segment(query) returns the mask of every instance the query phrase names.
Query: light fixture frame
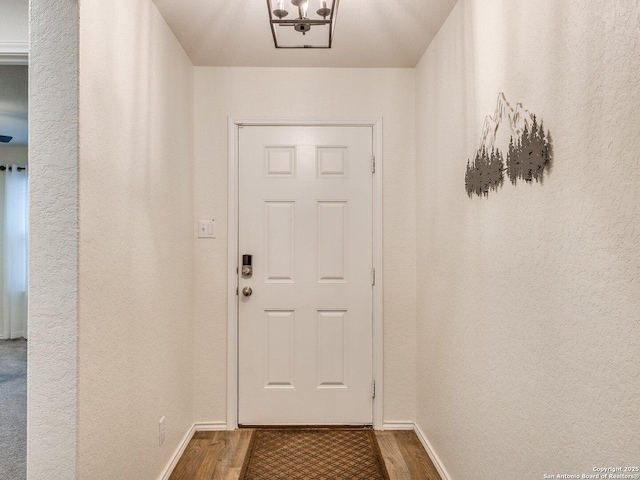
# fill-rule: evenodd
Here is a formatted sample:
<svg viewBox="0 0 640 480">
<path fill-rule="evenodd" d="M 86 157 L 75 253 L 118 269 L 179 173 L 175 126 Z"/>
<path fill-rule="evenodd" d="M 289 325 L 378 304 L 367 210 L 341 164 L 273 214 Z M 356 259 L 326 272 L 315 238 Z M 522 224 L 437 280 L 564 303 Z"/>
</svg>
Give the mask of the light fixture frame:
<svg viewBox="0 0 640 480">
<path fill-rule="evenodd" d="M 339 0 L 331 0 L 331 12 L 328 18 L 320 20 L 307 19 L 303 20 L 299 19 L 283 20 L 285 19 L 274 18 L 272 11 L 272 0 L 266 0 L 269 16 L 270 25 L 275 48 L 280 49 L 328 49 L 332 48 L 337 12 L 339 4 Z M 303 23 L 312 25 L 329 25 L 328 41 L 327 45 L 279 45 L 276 30 L 276 25 L 293 27 L 297 24 Z"/>
</svg>

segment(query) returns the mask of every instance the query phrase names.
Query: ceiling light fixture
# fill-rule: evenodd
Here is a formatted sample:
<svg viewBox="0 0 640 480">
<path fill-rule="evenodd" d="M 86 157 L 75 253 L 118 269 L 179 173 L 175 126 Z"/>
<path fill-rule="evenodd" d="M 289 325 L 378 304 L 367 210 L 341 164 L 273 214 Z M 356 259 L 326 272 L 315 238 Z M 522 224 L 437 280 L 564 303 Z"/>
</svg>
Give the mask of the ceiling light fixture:
<svg viewBox="0 0 640 480">
<path fill-rule="evenodd" d="M 339 0 L 267 0 L 271 29 L 275 47 L 280 48 L 331 48 L 332 44 L 336 17 Z M 290 13 L 287 8 L 297 14 L 297 18 L 285 19 Z M 318 9 L 313 13 L 309 12 L 310 4 Z"/>
</svg>

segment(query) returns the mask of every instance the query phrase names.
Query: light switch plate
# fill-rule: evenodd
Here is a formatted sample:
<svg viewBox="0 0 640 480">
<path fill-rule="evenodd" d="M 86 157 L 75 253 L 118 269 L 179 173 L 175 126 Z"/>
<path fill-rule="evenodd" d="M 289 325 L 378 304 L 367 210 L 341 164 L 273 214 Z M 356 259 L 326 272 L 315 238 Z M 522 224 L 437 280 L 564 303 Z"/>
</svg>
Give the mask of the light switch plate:
<svg viewBox="0 0 640 480">
<path fill-rule="evenodd" d="M 215 221 L 198 221 L 198 238 L 215 238 Z"/>
</svg>

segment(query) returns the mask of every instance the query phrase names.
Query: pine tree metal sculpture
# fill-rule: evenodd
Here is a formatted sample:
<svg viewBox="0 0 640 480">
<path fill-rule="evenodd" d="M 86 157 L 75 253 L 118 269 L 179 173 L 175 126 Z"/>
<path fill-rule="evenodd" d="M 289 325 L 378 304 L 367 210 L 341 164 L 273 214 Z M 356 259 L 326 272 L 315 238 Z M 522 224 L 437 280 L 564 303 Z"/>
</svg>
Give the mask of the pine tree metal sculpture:
<svg viewBox="0 0 640 480">
<path fill-rule="evenodd" d="M 536 116 L 531 114 L 519 103 L 514 109 L 506 100 L 504 94 L 500 93 L 498 99 L 498 105 L 494 117 L 487 117 L 483 131 L 483 136 L 480 148 L 476 152 L 473 162 L 468 160 L 465 178 L 466 192 L 470 198 L 475 195 L 488 197 L 490 191 L 496 191 L 503 185 L 505 170 L 511 183 L 516 186 L 519 179 L 529 183 L 534 180 L 539 183 L 543 182 L 545 173 L 550 171 L 552 160 L 552 145 L 550 132 L 545 133 L 542 120 L 539 125 Z M 503 153 L 495 145 L 497 135 L 502 123 L 508 124 L 511 132 L 505 163 Z"/>
</svg>

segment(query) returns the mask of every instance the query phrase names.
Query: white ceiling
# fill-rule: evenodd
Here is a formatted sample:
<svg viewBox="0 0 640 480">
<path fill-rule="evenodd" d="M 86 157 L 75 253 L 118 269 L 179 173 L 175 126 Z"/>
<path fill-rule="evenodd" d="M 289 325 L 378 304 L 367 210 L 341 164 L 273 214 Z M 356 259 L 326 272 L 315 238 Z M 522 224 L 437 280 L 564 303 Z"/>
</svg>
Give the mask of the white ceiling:
<svg viewBox="0 0 640 480">
<path fill-rule="evenodd" d="M 275 49 L 269 24 L 266 0 L 154 0 L 156 5 L 193 62 L 197 66 L 350 67 L 414 67 L 458 0 L 340 0 L 333 46 L 330 50 L 297 49 L 293 50 Z M 310 0 L 310 11 L 318 8 L 319 0 Z"/>
<path fill-rule="evenodd" d="M 20 66 L 0 65 L 0 135 L 12 136 L 13 140 L 7 145 L 27 145 L 28 139 L 28 66 Z"/>
</svg>

